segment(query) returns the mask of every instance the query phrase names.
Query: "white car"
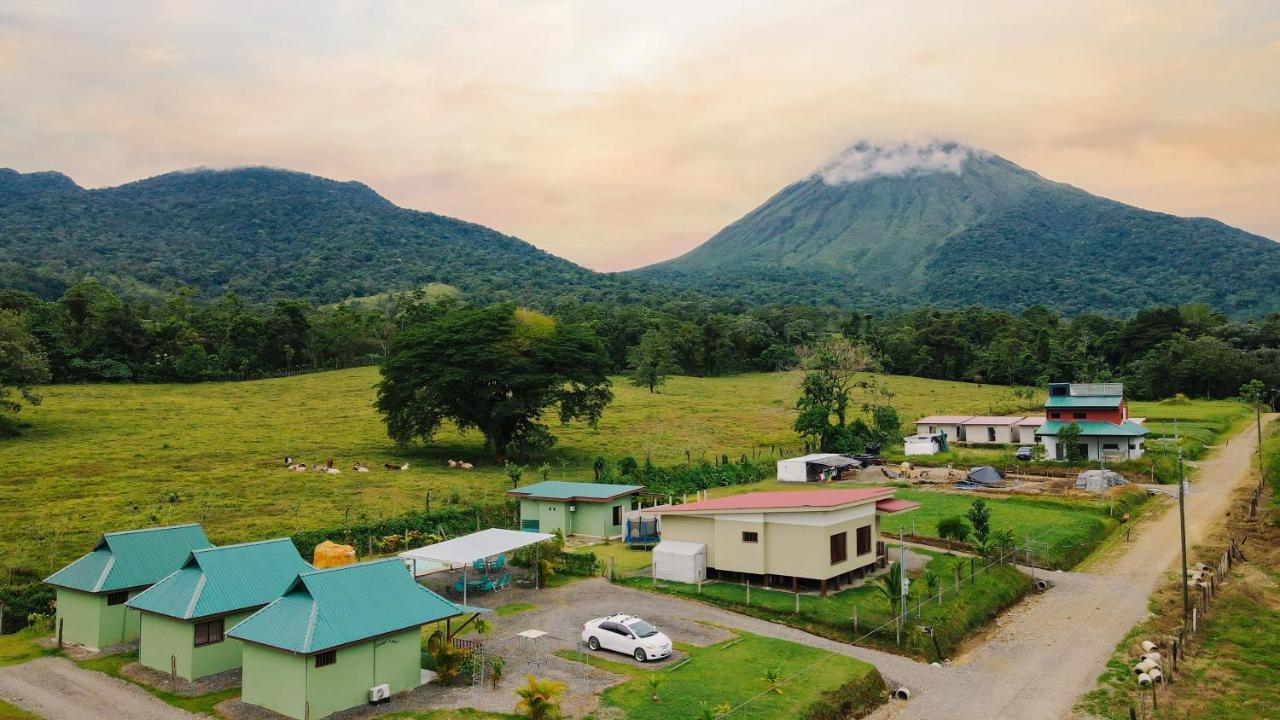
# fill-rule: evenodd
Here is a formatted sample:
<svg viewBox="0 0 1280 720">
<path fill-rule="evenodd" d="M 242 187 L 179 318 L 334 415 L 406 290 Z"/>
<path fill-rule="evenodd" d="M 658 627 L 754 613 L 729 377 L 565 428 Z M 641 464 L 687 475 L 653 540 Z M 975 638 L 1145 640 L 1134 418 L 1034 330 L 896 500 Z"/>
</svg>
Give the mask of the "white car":
<svg viewBox="0 0 1280 720">
<path fill-rule="evenodd" d="M 616 614 L 586 622 L 582 632 L 582 641 L 593 651 L 605 649 L 633 656 L 639 662 L 664 658 L 672 654 L 672 644 L 669 638 L 655 627 L 642 619 L 624 614 Z"/>
</svg>

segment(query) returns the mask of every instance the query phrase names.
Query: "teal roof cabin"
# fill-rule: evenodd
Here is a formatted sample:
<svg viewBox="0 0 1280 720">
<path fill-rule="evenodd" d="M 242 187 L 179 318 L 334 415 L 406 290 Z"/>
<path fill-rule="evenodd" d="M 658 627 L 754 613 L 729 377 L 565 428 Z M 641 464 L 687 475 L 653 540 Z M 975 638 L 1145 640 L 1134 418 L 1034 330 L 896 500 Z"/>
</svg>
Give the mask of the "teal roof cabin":
<svg viewBox="0 0 1280 720">
<path fill-rule="evenodd" d="M 192 551 L 212 547 L 199 524 L 182 525 L 105 533 L 90 552 L 49 576 L 45 581 L 56 588 L 56 609 L 55 632 L 60 633 L 64 642 L 95 649 L 137 640 L 140 626 L 138 613 L 127 609 L 127 600 L 181 567 Z"/>
<path fill-rule="evenodd" d="M 643 486 L 559 481 L 545 481 L 507 491 L 507 495 L 520 500 L 521 530 L 548 533 L 559 530 L 565 535 L 581 535 L 593 537 L 610 538 L 622 536 L 625 513 L 634 508 L 635 497 L 643 490 Z"/>
<path fill-rule="evenodd" d="M 167 673 L 173 670 L 183 679 L 193 680 L 240 667 L 242 655 L 241 642 L 226 638 L 225 631 L 284 594 L 300 574 L 314 569 L 302 559 L 291 540 L 284 538 L 191 551 L 182 567 L 129 601 L 128 606 L 142 613 L 139 660 L 142 665 Z"/>
<path fill-rule="evenodd" d="M 284 594 L 231 629 L 227 636 L 243 642 L 242 700 L 294 718 L 318 718 L 367 703 L 371 688 L 386 684 L 392 695 L 421 685 L 421 626 L 463 614 L 465 610 L 417 583 L 401 561 L 393 558 L 299 574 Z"/>
</svg>

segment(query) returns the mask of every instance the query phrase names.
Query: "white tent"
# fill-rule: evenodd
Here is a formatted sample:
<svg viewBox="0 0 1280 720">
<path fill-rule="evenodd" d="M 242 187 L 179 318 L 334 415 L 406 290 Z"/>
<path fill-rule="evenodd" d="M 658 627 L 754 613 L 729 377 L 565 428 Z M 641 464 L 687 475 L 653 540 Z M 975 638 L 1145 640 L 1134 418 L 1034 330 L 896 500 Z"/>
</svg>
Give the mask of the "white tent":
<svg viewBox="0 0 1280 720">
<path fill-rule="evenodd" d="M 466 603 L 466 572 L 474 561 L 493 557 L 553 538 L 552 534 L 528 532 L 497 528 L 492 528 L 431 545 L 403 552 L 398 555 L 414 570 L 415 577 L 427 573 L 419 572 L 420 564 L 438 568 L 439 563 L 454 567 L 461 566 L 464 572 L 463 593 L 463 603 Z"/>
<path fill-rule="evenodd" d="M 697 583 L 705 579 L 706 561 L 706 546 L 701 543 L 667 540 L 663 540 L 654 547 L 652 558 L 655 578 L 691 584 Z"/>
</svg>

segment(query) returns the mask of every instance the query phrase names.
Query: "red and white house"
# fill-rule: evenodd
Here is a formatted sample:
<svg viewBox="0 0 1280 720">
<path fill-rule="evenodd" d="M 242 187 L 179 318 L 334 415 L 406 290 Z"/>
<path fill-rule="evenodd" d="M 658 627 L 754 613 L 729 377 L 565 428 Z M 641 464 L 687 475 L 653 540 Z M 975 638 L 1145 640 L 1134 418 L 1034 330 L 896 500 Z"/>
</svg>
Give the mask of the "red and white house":
<svg viewBox="0 0 1280 720">
<path fill-rule="evenodd" d="M 1074 423 L 1080 429 L 1079 442 L 1089 460 L 1109 459 L 1116 460 L 1135 459 L 1142 456 L 1144 439 L 1148 431 L 1142 424 L 1143 418 L 1130 418 L 1124 396 L 1123 385 L 1118 383 L 1079 384 L 1072 383 L 1051 383 L 1049 387 L 1049 394 L 1045 407 L 1045 422 L 1036 432 L 1037 438 L 1044 444 L 1047 458 L 1061 460 L 1066 458 L 1066 450 L 1057 439 L 1062 429 Z"/>
</svg>

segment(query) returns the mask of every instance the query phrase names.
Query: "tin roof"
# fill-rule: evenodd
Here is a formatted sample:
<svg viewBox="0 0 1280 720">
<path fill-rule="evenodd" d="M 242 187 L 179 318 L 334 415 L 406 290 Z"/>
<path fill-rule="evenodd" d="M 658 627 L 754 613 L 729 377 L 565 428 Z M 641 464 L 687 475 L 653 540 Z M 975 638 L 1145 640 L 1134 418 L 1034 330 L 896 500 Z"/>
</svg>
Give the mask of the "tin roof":
<svg viewBox="0 0 1280 720">
<path fill-rule="evenodd" d="M 920 507 L 919 503 L 902 499 L 891 498 L 876 501 L 876 509 L 877 513 L 889 515 L 914 510 Z"/>
<path fill-rule="evenodd" d="M 561 481 L 544 481 L 507 491 L 508 496 L 534 499 L 591 502 L 601 502 L 636 493 L 644 489 L 641 485 L 623 485 L 603 483 L 585 483 Z"/>
<path fill-rule="evenodd" d="M 974 416 L 965 421 L 963 424 L 968 425 L 1014 425 L 1025 418 L 1022 416 Z"/>
<path fill-rule="evenodd" d="M 462 608 L 418 584 L 400 559 L 390 558 L 300 574 L 285 594 L 232 628 L 226 636 L 299 654 L 312 654 L 462 614 Z"/>
<path fill-rule="evenodd" d="M 917 420 L 915 424 L 962 424 L 972 418 L 972 416 L 938 415 L 933 415 Z"/>
<path fill-rule="evenodd" d="M 199 524 L 180 525 L 106 533 L 100 539 L 92 551 L 49 576 L 44 582 L 52 585 L 93 593 L 104 593 L 149 586 L 178 569 L 193 550 L 212 547 Z"/>
<path fill-rule="evenodd" d="M 283 538 L 193 551 L 182 568 L 166 577 L 128 602 L 129 607 L 181 619 L 201 618 L 260 607 L 280 597 L 300 574 L 315 569 L 303 560 L 290 540 Z"/>
<path fill-rule="evenodd" d="M 1123 400 L 1123 396 L 1051 396 L 1046 400 L 1045 407 L 1050 408 L 1111 408 L 1118 407 Z"/>
<path fill-rule="evenodd" d="M 1132 421 L 1127 420 L 1118 425 L 1113 423 L 1097 421 L 1076 421 L 1075 424 L 1079 426 L 1081 431 L 1081 436 L 1143 436 L 1149 433 L 1147 429 Z M 1062 428 L 1072 423 L 1069 422 L 1057 420 L 1051 420 L 1046 422 L 1037 430 L 1036 435 L 1056 436 Z"/>
<path fill-rule="evenodd" d="M 832 508 L 852 504 L 866 502 L 893 495 L 895 488 L 874 487 L 868 488 L 788 491 L 754 492 L 653 509 L 660 513 L 677 512 L 742 511 L 776 509 Z"/>
</svg>

